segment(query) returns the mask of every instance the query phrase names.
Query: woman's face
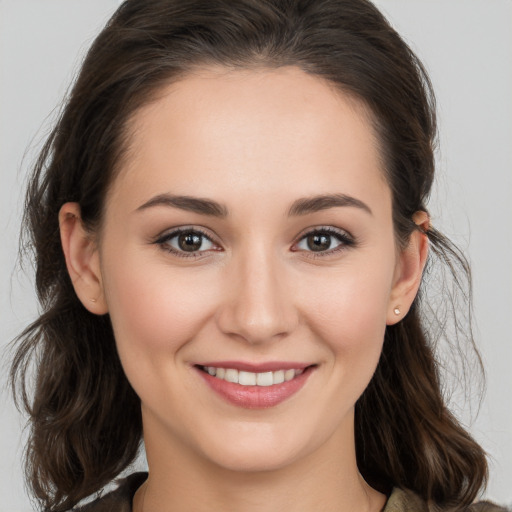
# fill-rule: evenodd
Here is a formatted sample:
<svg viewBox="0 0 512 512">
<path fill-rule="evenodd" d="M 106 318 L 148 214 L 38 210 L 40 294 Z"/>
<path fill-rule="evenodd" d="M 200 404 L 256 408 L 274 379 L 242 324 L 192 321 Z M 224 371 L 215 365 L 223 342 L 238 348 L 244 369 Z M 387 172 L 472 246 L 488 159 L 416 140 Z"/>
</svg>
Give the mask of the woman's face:
<svg viewBox="0 0 512 512">
<path fill-rule="evenodd" d="M 353 446 L 353 406 L 372 377 L 380 355 L 386 323 L 393 323 L 401 264 L 393 233 L 390 191 L 383 174 L 373 130 L 361 106 L 317 78 L 292 67 L 273 70 L 230 71 L 212 68 L 193 74 L 163 91 L 156 101 L 140 110 L 131 121 L 130 149 L 108 196 L 99 252 L 102 288 L 125 373 L 142 402 L 146 441 L 163 450 L 182 451 L 225 468 L 252 470 L 278 468 L 332 446 Z"/>
</svg>

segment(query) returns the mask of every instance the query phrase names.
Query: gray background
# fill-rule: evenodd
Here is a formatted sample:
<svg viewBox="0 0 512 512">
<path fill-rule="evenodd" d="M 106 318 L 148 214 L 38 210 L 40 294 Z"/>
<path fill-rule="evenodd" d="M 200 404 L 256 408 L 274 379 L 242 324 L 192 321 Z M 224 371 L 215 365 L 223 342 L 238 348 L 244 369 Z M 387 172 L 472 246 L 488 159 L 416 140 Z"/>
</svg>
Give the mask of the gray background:
<svg viewBox="0 0 512 512">
<path fill-rule="evenodd" d="M 512 370 L 512 172 L 512 1 L 506 0 L 377 0 L 377 4 L 423 60 L 430 73 L 438 97 L 441 147 L 438 156 L 438 181 L 431 207 L 433 222 L 467 250 L 473 265 L 477 338 L 488 370 L 487 393 L 477 420 L 471 424 L 471 430 L 491 456 L 491 476 L 487 496 L 506 504 L 512 504 Z M 0 0 L 0 230 L 2 237 L 0 244 L 0 350 L 33 318 L 37 308 L 30 278 L 15 270 L 21 196 L 26 173 L 55 116 L 55 111 L 79 65 L 81 57 L 98 31 L 118 4 L 119 0 Z M 30 511 L 30 503 L 24 492 L 20 461 L 22 454 L 24 421 L 14 408 L 5 387 L 6 364 L 4 355 L 0 384 L 0 512 Z M 468 403 L 454 403 L 456 412 L 469 422 Z"/>
</svg>

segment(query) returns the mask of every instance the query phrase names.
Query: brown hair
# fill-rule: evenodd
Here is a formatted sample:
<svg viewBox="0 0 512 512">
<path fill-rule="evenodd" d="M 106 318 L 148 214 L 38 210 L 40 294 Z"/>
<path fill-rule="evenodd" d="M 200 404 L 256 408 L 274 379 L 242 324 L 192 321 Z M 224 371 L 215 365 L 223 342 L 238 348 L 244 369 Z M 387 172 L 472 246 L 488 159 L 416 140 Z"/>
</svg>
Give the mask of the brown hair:
<svg viewBox="0 0 512 512">
<path fill-rule="evenodd" d="M 425 209 L 434 174 L 434 146 L 436 138 L 435 103 L 430 81 L 421 63 L 377 9 L 368 0 L 127 0 L 122 4 L 92 45 L 58 122 L 42 150 L 28 187 L 24 230 L 36 259 L 36 284 L 43 314 L 20 335 L 11 373 L 12 382 L 30 415 L 31 432 L 26 457 L 27 478 L 36 497 L 45 511 L 61 512 L 102 488 L 133 461 L 142 437 L 140 401 L 128 383 L 118 358 L 109 317 L 90 314 L 77 299 L 67 272 L 59 237 L 58 212 L 64 202 L 79 202 L 84 222 L 92 231 L 100 226 L 105 197 L 127 145 L 126 126 L 135 111 L 153 98 L 162 87 L 200 66 L 218 64 L 233 68 L 296 66 L 311 74 L 328 80 L 339 89 L 360 99 L 371 111 L 379 138 L 386 176 L 393 195 L 393 220 L 398 243 L 405 244 L 414 228 L 413 213 Z M 471 503 L 486 481 L 487 467 L 484 452 L 448 411 L 440 387 L 439 366 L 434 354 L 433 316 L 426 322 L 427 303 L 419 293 L 405 319 L 386 330 L 383 352 L 375 375 L 356 405 L 356 446 L 359 469 L 369 484 L 386 493 L 394 486 L 409 488 L 434 504 L 460 510 Z M 433 227 L 427 234 L 431 243 L 430 268 L 435 260 L 446 263 L 465 299 L 469 299 L 469 270 L 462 254 Z M 33 395 L 27 391 L 26 379 L 31 361 L 36 361 L 36 377 Z M 470 327 L 465 334 L 474 349 Z M 444 319 L 436 319 L 443 335 Z"/>
</svg>

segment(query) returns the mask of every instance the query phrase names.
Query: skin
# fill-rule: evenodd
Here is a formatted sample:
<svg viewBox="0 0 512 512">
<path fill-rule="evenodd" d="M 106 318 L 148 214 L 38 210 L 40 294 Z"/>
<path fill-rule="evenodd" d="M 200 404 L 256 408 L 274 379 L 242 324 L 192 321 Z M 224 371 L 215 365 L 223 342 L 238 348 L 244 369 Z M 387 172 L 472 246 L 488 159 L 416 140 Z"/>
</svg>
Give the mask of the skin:
<svg viewBox="0 0 512 512">
<path fill-rule="evenodd" d="M 219 510 L 248 512 L 265 510 L 324 511 L 382 510 L 386 498 L 366 484 L 357 471 L 354 441 L 354 405 L 370 381 L 381 352 L 385 327 L 403 319 L 417 292 L 427 252 L 426 236 L 414 231 L 407 247 L 399 251 L 393 230 L 390 189 L 386 183 L 368 113 L 362 105 L 296 67 L 273 70 L 230 71 L 218 68 L 207 68 L 165 88 L 155 101 L 139 110 L 131 121 L 130 150 L 108 195 L 101 232 L 92 236 L 83 229 L 77 203 L 65 203 L 60 212 L 61 235 L 68 269 L 78 295 L 90 312 L 110 315 L 122 364 L 127 376 L 141 400 L 145 441 L 150 477 L 134 498 L 134 510 L 187 511 Z M 234 406 L 212 392 L 191 366 L 197 362 L 222 360 L 303 362 L 317 365 L 302 390 L 275 407 L 252 410 Z M 168 251 L 170 242 L 154 243 L 160 236 L 179 226 L 199 227 L 209 235 L 196 258 L 178 256 Z M 162 193 L 208 198 L 222 204 L 229 214 L 221 218 L 163 205 L 140 207 Z M 288 215 L 291 205 L 299 199 L 334 193 L 348 195 L 364 203 L 371 212 L 356 206 L 334 206 L 302 215 Z M 307 245 L 306 232 L 328 227 L 351 237 L 352 244 L 330 237 L 331 248 L 320 254 Z M 428 225 L 427 215 L 420 211 L 415 217 L 416 224 Z"/>
</svg>

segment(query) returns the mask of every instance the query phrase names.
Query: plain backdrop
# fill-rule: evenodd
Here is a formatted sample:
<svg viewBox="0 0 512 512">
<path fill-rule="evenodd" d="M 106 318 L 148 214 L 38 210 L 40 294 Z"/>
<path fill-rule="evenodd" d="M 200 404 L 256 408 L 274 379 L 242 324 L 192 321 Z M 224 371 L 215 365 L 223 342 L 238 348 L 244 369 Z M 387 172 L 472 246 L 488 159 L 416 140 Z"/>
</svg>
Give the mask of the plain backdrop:
<svg viewBox="0 0 512 512">
<path fill-rule="evenodd" d="M 424 62 L 432 78 L 439 104 L 440 148 L 438 155 L 438 180 L 430 207 L 434 224 L 465 248 L 473 264 L 476 332 L 487 370 L 487 394 L 471 430 L 491 456 L 491 475 L 487 496 L 504 504 L 512 504 L 512 199 L 512 0 L 377 0 L 377 4 Z M 15 409 L 6 388 L 6 345 L 34 316 L 37 310 L 30 271 L 25 275 L 16 269 L 17 245 L 23 188 L 27 172 L 55 117 L 56 110 L 72 79 L 86 50 L 99 30 L 120 2 L 116 0 L 0 0 L 0 234 L 0 349 L 3 353 L 0 384 L 0 512 L 23 512 L 33 510 L 25 493 L 20 462 L 22 456 L 24 419 Z M 463 418 L 470 418 L 464 403 L 454 404 Z"/>
</svg>

